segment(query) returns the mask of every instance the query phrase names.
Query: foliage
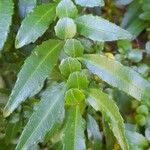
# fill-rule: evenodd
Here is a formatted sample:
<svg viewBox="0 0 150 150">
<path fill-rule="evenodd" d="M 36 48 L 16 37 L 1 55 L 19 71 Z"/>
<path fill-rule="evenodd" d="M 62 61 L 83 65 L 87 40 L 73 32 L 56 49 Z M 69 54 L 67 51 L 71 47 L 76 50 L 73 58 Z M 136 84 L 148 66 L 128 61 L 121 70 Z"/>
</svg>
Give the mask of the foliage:
<svg viewBox="0 0 150 150">
<path fill-rule="evenodd" d="M 14 0 L 0 0 L 0 106 L 0 148 L 10 150 L 46 149 L 81 150 L 89 149 L 96 150 L 112 149 L 117 150 L 144 150 L 150 148 L 150 119 L 149 115 L 150 105 L 150 37 L 149 31 L 150 9 L 150 5 L 149 0 L 127 0 L 126 2 L 122 0 L 107 1 L 101 0 Z"/>
</svg>

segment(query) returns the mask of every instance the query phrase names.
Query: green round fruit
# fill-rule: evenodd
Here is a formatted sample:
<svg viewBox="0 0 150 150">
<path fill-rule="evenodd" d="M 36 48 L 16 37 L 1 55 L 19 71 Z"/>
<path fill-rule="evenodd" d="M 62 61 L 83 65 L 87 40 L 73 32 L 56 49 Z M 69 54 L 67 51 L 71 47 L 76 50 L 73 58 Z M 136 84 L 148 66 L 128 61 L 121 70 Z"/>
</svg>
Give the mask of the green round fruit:
<svg viewBox="0 0 150 150">
<path fill-rule="evenodd" d="M 73 38 L 76 34 L 76 29 L 77 31 L 76 27 L 77 28 L 75 23 L 73 19 L 66 17 L 59 19 L 55 27 L 55 32 L 57 37 L 61 39 L 66 39 Z"/>
</svg>

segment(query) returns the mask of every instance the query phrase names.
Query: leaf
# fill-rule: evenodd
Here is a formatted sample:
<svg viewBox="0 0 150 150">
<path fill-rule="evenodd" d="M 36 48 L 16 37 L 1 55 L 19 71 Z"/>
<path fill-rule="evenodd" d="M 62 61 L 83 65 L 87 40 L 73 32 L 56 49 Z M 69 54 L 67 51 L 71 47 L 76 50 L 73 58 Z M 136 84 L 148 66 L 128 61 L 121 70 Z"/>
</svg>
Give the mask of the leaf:
<svg viewBox="0 0 150 150">
<path fill-rule="evenodd" d="M 122 29 L 118 26 L 110 22 L 109 21 L 97 16 L 89 15 L 85 15 L 78 17 L 76 20 L 78 32 L 82 35 L 88 38 L 89 38 L 94 41 L 112 41 L 122 39 L 130 39 L 132 38 L 131 34 L 123 29 Z"/>
<path fill-rule="evenodd" d="M 16 148 L 16 150 L 25 150 L 30 149 L 30 147 L 34 144 L 39 143 L 37 142 L 43 141 L 44 137 L 48 131 L 54 127 L 55 125 L 56 124 L 62 122 L 64 117 L 64 95 L 66 88 L 66 87 L 63 83 L 59 84 L 53 83 L 42 95 L 42 99 L 39 104 L 35 112 L 33 113 L 23 131 L 18 144 Z"/>
<path fill-rule="evenodd" d="M 104 6 L 104 0 L 75 0 L 76 4 L 78 4 L 84 7 L 93 7 L 100 6 Z"/>
<path fill-rule="evenodd" d="M 6 117 L 10 115 L 18 106 L 21 102 L 23 102 L 26 98 L 34 96 L 37 92 L 38 93 L 42 86 L 45 80 L 51 72 L 57 62 L 62 46 L 62 42 L 58 40 L 49 40 L 38 46 L 36 47 L 31 55 L 25 62 L 19 74 L 18 73 L 18 78 L 16 82 L 15 86 L 12 92 L 9 100 L 7 104 L 4 109 L 4 116 Z"/>
<path fill-rule="evenodd" d="M 30 44 L 28 43 L 35 42 L 40 36 L 44 35 L 43 34 L 48 28 L 50 24 L 53 20 L 55 16 L 55 7 L 57 7 L 53 4 L 45 4 L 38 6 L 34 9 L 33 13 L 32 11 L 29 15 L 28 14 L 22 22 L 21 26 L 18 32 L 16 37 L 15 46 L 16 48 L 20 48 L 25 45 Z"/>
<path fill-rule="evenodd" d="M 80 113 L 80 110 L 78 105 L 76 106 L 70 107 L 69 112 L 68 110 L 67 118 L 65 123 L 65 127 L 62 139 L 63 141 L 63 150 L 84 150 L 86 149 L 85 142 L 84 134 L 85 126 L 85 122 L 82 117 Z"/>
<path fill-rule="evenodd" d="M 84 49 L 84 48 L 80 41 L 75 39 L 68 39 L 65 44 L 64 47 L 64 49 L 65 53 L 71 57 L 81 57 L 83 55 Z"/>
<path fill-rule="evenodd" d="M 120 63 L 118 62 L 101 55 L 96 54 L 92 54 L 90 55 L 86 55 L 82 58 L 80 59 L 87 67 L 93 74 L 97 74 L 100 78 L 109 84 L 120 89 L 133 97 L 138 100 L 142 100 L 150 106 L 150 93 L 149 95 L 150 89 L 150 83 L 141 77 L 139 73 L 128 67 L 124 66 Z"/>
<path fill-rule="evenodd" d="M 76 25 L 73 19 L 66 17 L 62 17 L 64 18 L 59 19 L 55 27 L 55 32 L 57 37 L 61 39 L 68 39 L 73 38 L 76 34 Z"/>
<path fill-rule="evenodd" d="M 60 65 L 59 66 L 59 67 L 61 74 L 67 78 L 68 78 L 68 76 L 72 73 L 76 71 L 81 71 L 81 63 L 75 58 L 69 57 L 67 58 L 66 58 L 62 60 Z"/>
<path fill-rule="evenodd" d="M 123 18 L 121 25 L 123 28 L 127 28 L 135 18 L 137 18 L 141 12 L 141 4 L 139 2 L 135 1 L 133 1 L 129 6 Z"/>
<path fill-rule="evenodd" d="M 125 29 L 128 31 L 132 34 L 134 39 L 138 36 L 139 36 L 142 31 L 144 30 L 147 25 L 147 23 L 142 20 L 138 18 L 134 18 L 134 20 L 130 23 L 132 24 L 128 24 L 130 25 Z"/>
<path fill-rule="evenodd" d="M 143 135 L 138 133 L 139 132 L 129 131 L 131 130 L 126 130 L 126 135 L 130 145 L 130 149 L 133 150 L 140 148 L 141 150 L 141 148 L 144 149 L 146 147 L 148 147 L 148 141 Z"/>
<path fill-rule="evenodd" d="M 92 142 L 92 150 L 102 150 L 102 136 L 99 130 L 99 127 L 96 121 L 92 116 L 88 114 L 87 119 L 87 127 L 88 139 L 92 141 L 91 144 Z"/>
<path fill-rule="evenodd" d="M 21 18 L 23 18 L 34 9 L 32 8 L 35 8 L 37 3 L 37 0 L 19 0 L 19 14 Z"/>
<path fill-rule="evenodd" d="M 5 139 L 5 140 L 7 144 L 7 145 L 11 143 L 14 139 L 16 136 L 18 132 L 21 128 L 21 121 L 19 121 L 15 123 L 9 123 L 6 128 Z"/>
<path fill-rule="evenodd" d="M 141 14 L 142 10 L 141 3 L 138 1 L 133 1 L 129 6 L 126 13 L 125 14 L 123 18 L 123 20 L 121 26 L 131 33 L 133 36 L 133 38 L 135 38 L 143 31 L 146 26 L 146 22 L 142 21 L 144 20 L 139 19 L 139 15 Z"/>
<path fill-rule="evenodd" d="M 13 11 L 14 7 L 13 0 L 1 0 L 0 3 L 0 35 L 1 33 L 0 38 L 0 50 L 3 48 L 4 44 L 6 41 L 9 31 L 9 30 L 12 20 Z"/>
<path fill-rule="evenodd" d="M 56 13 L 59 18 L 67 17 L 74 18 L 77 16 L 78 12 L 78 11 L 75 5 L 74 4 L 71 0 L 64 0 L 60 1 L 61 2 L 57 5 L 56 9 Z"/>
<path fill-rule="evenodd" d="M 69 90 L 65 93 L 65 104 L 68 105 L 80 105 L 85 99 L 85 97 L 84 92 L 76 88 L 73 88 Z"/>
<path fill-rule="evenodd" d="M 87 99 L 88 102 L 95 110 L 100 111 L 101 111 L 104 118 L 109 124 L 109 125 L 120 145 L 123 150 L 128 150 L 128 144 L 127 140 L 125 136 L 125 132 L 123 120 L 119 112 L 119 110 L 117 106 L 114 102 L 114 101 L 109 98 L 107 94 L 104 93 L 98 89 L 90 89 L 88 93 L 89 97 Z"/>
<path fill-rule="evenodd" d="M 88 87 L 89 83 L 87 76 L 83 73 L 78 71 L 74 72 L 70 74 L 68 79 L 67 81 L 67 85 L 70 89 L 71 88 L 86 89 Z"/>
</svg>

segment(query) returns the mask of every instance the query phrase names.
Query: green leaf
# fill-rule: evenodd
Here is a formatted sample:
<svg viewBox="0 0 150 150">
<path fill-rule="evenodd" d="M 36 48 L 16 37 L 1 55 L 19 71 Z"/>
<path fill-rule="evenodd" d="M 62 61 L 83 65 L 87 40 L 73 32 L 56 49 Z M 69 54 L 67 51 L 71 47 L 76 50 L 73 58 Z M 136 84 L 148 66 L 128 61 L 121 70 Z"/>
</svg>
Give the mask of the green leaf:
<svg viewBox="0 0 150 150">
<path fill-rule="evenodd" d="M 93 7 L 100 6 L 104 6 L 104 1 L 102 0 L 75 0 L 76 4 L 78 4 L 84 7 Z"/>
<path fill-rule="evenodd" d="M 102 150 L 102 136 L 99 130 L 99 127 L 96 121 L 92 116 L 88 114 L 87 119 L 87 131 L 89 140 L 93 141 L 91 142 L 92 146 L 92 150 Z"/>
<path fill-rule="evenodd" d="M 80 90 L 76 88 L 68 90 L 65 94 L 65 101 L 66 105 L 78 105 L 82 102 L 83 102 L 84 99 L 85 101 L 85 96 L 83 92 L 83 91 Z"/>
<path fill-rule="evenodd" d="M 63 134 L 62 141 L 63 139 L 63 150 L 85 150 L 86 148 L 84 134 L 85 126 L 85 122 L 82 117 L 80 111 L 78 104 L 77 106 L 70 107 L 70 108 L 67 114 L 67 118 L 65 124 L 65 128 Z"/>
<path fill-rule="evenodd" d="M 142 9 L 140 1 L 133 1 L 129 6 L 123 18 L 123 20 L 121 26 L 131 33 L 133 36 L 133 38 L 135 38 L 143 31 L 146 26 L 146 24 L 143 20 L 139 19 L 139 17 L 140 13 L 141 15 Z"/>
<path fill-rule="evenodd" d="M 43 34 L 48 28 L 50 24 L 53 20 L 55 16 L 55 7 L 57 7 L 53 4 L 42 4 L 44 5 L 37 6 L 34 10 L 34 11 L 29 14 L 22 22 L 21 26 L 17 34 L 15 44 L 16 48 L 20 48 L 25 45 L 30 44 L 28 43 L 35 42 L 40 36 L 44 35 Z"/>
<path fill-rule="evenodd" d="M 109 98 L 107 94 L 103 93 L 101 90 L 97 89 L 90 89 L 88 93 L 89 97 L 87 99 L 88 102 L 95 110 L 100 111 L 101 111 L 104 118 L 109 124 L 109 125 L 120 145 L 123 150 L 128 150 L 128 144 L 127 140 L 125 136 L 125 132 L 123 120 L 119 112 L 119 110 L 117 106 L 114 102 L 114 101 Z"/>
<path fill-rule="evenodd" d="M 68 58 L 62 60 L 60 65 L 59 68 L 61 72 L 61 74 L 65 76 L 67 79 L 68 77 L 71 73 L 72 73 L 76 71 L 81 71 L 81 63 L 75 58 L 68 57 Z"/>
<path fill-rule="evenodd" d="M 128 31 L 132 34 L 134 39 L 138 36 L 139 36 L 142 31 L 144 30 L 147 25 L 147 23 L 142 20 L 138 18 L 134 18 L 132 22 L 131 21 L 131 25 L 130 23 L 129 26 L 125 29 Z"/>
<path fill-rule="evenodd" d="M 101 41 L 99 42 L 108 41 L 113 41 L 121 39 L 130 39 L 132 38 L 131 34 L 118 26 L 98 16 L 88 15 L 85 15 L 78 17 L 76 20 L 78 32 L 82 35 L 88 38 L 89 38 L 94 41 Z"/>
<path fill-rule="evenodd" d="M 73 38 L 76 34 L 76 24 L 75 24 L 73 19 L 66 17 L 59 19 L 55 27 L 55 32 L 57 37 L 61 39 L 66 39 Z"/>
<path fill-rule="evenodd" d="M 9 123 L 6 128 L 5 139 L 6 143 L 8 144 L 12 143 L 13 140 L 15 140 L 15 138 L 18 132 L 21 128 L 21 121 L 19 121 L 15 123 Z"/>
<path fill-rule="evenodd" d="M 148 147 L 148 141 L 143 135 L 138 133 L 139 132 L 129 131 L 131 130 L 126 130 L 126 135 L 129 142 L 130 148 L 132 150 L 134 150 L 140 148 L 141 149 L 142 147 L 142 149 L 146 147 Z"/>
<path fill-rule="evenodd" d="M 88 87 L 89 82 L 86 75 L 84 73 L 80 72 L 74 72 L 71 74 L 70 75 L 67 81 L 67 84 L 69 88 L 72 88 L 85 89 Z"/>
<path fill-rule="evenodd" d="M 19 0 L 19 14 L 21 18 L 24 18 L 27 14 L 33 10 L 34 7 L 35 9 L 37 2 L 37 0 Z"/>
<path fill-rule="evenodd" d="M 120 89 L 133 97 L 138 100 L 142 100 L 150 106 L 150 93 L 149 95 L 150 87 L 150 83 L 141 77 L 137 72 L 130 68 L 122 65 L 122 64 L 107 57 L 100 55 L 96 54 L 92 54 L 90 55 L 86 55 L 82 58 L 80 59 L 87 67 L 93 74 L 97 74 L 100 78 L 109 84 Z"/>
<path fill-rule="evenodd" d="M 141 12 L 142 8 L 141 10 L 141 5 L 139 1 L 133 1 L 129 6 L 123 18 L 121 25 L 123 28 L 127 28 L 135 18 L 137 18 Z"/>
<path fill-rule="evenodd" d="M 140 14 L 140 16 L 139 17 L 144 20 L 150 20 L 150 12 L 148 11 L 143 12 L 145 13 Z"/>
<path fill-rule="evenodd" d="M 4 44 L 6 41 L 9 31 L 10 26 L 12 21 L 13 9 L 14 7 L 13 0 L 1 0 L 0 3 L 0 50 L 3 48 Z"/>
<path fill-rule="evenodd" d="M 68 39 L 65 44 L 64 47 L 64 49 L 65 53 L 72 57 L 81 57 L 83 55 L 84 49 L 84 48 L 80 41 L 75 39 Z"/>
<path fill-rule="evenodd" d="M 37 142 L 43 141 L 44 137 L 48 131 L 54 127 L 55 125 L 56 124 L 62 122 L 64 117 L 64 95 L 66 88 L 66 87 L 63 83 L 59 84 L 55 84 L 53 83 L 42 95 L 42 99 L 39 104 L 36 110 L 32 115 L 29 120 L 19 140 L 19 142 L 16 148 L 16 150 L 23 150 L 30 149 L 30 147 L 34 144 L 39 143 Z"/>
<path fill-rule="evenodd" d="M 63 0 L 57 5 L 56 9 L 56 13 L 59 18 L 67 17 L 74 18 L 77 16 L 78 12 L 77 8 L 76 7 L 72 1 L 70 0 Z"/>
<path fill-rule="evenodd" d="M 17 108 L 20 103 L 26 99 L 26 98 L 31 97 L 37 93 L 38 93 L 41 88 L 43 84 L 43 83 L 50 73 L 54 67 L 57 62 L 63 43 L 61 41 L 57 40 L 49 40 L 38 46 L 36 47 L 31 55 L 25 62 L 19 74 L 18 73 L 18 78 L 16 82 L 15 86 L 12 92 L 9 100 L 4 110 L 4 115 L 5 117 L 9 116 L 12 111 Z"/>
</svg>

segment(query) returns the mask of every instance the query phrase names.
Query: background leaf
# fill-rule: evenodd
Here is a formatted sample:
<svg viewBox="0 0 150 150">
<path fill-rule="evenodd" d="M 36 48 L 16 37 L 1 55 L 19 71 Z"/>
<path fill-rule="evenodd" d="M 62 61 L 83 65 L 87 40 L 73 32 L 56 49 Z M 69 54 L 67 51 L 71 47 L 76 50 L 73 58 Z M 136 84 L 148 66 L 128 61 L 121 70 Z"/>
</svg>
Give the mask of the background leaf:
<svg viewBox="0 0 150 150">
<path fill-rule="evenodd" d="M 104 1 L 102 0 L 75 0 L 76 4 L 78 4 L 84 7 L 93 7 L 100 6 L 104 6 Z"/>
<path fill-rule="evenodd" d="M 99 127 L 96 121 L 92 116 L 88 114 L 87 119 L 87 131 L 89 140 L 93 142 L 91 142 L 92 148 L 92 150 L 102 150 L 102 136 L 99 130 Z"/>
<path fill-rule="evenodd" d="M 52 129 L 55 124 L 62 122 L 64 117 L 64 95 L 66 88 L 64 84 L 55 84 L 53 83 L 42 95 L 42 99 L 39 105 L 36 110 L 32 115 L 29 120 L 26 126 L 23 131 L 18 144 L 16 148 L 16 150 L 24 150 L 28 149 L 34 144 L 35 144 L 44 139 L 44 137 L 48 131 L 48 130 Z"/>
<path fill-rule="evenodd" d="M 109 21 L 97 16 L 89 15 L 85 15 L 78 17 L 76 20 L 78 32 L 82 35 L 88 38 L 89 38 L 94 41 L 112 41 L 122 39 L 131 39 L 132 37 L 130 33 L 122 29 L 118 26 L 110 22 Z"/>
<path fill-rule="evenodd" d="M 56 13 L 59 18 L 66 17 L 68 17 L 73 18 L 77 16 L 78 12 L 78 11 L 76 7 L 72 1 L 70 0 L 61 0 L 59 4 L 57 5 L 56 9 Z"/>
<path fill-rule="evenodd" d="M 80 113 L 80 110 L 78 105 L 71 107 L 70 108 L 68 112 L 63 135 L 63 150 L 84 150 L 86 149 L 84 136 L 85 124 L 85 123 Z"/>
<path fill-rule="evenodd" d="M 128 144 L 127 140 L 125 136 L 125 132 L 123 120 L 119 112 L 119 110 L 115 103 L 108 97 L 108 95 L 97 89 L 90 89 L 88 93 L 89 97 L 87 99 L 88 103 L 96 110 L 102 112 L 102 114 L 104 118 L 108 123 L 109 125 L 120 145 L 123 150 L 128 150 Z"/>
<path fill-rule="evenodd" d="M 3 48 L 4 44 L 6 41 L 8 34 L 12 19 L 13 11 L 13 7 L 14 3 L 13 5 L 13 0 L 0 0 L 0 50 Z"/>
<path fill-rule="evenodd" d="M 32 8 L 35 8 L 37 3 L 37 0 L 19 0 L 19 5 L 18 3 L 19 7 L 19 14 L 21 18 L 23 18 L 34 9 Z"/>
<path fill-rule="evenodd" d="M 150 106 L 150 93 L 149 95 L 150 87 L 150 83 L 141 77 L 137 72 L 130 68 L 124 66 L 118 62 L 101 55 L 96 54 L 93 54 L 89 55 L 85 55 L 81 60 L 93 74 L 97 74 L 100 78 L 109 84 L 120 89 L 138 100 L 142 100 Z"/>
<path fill-rule="evenodd" d="M 41 45 L 36 47 L 31 55 L 25 62 L 19 74 L 18 73 L 18 78 L 16 82 L 15 86 L 12 92 L 9 100 L 4 110 L 4 116 L 7 117 L 14 109 L 18 107 L 19 104 L 27 98 L 32 96 L 39 92 L 40 90 L 43 85 L 43 83 L 56 64 L 62 47 L 62 42 L 58 40 L 49 40 L 44 42 Z"/>
<path fill-rule="evenodd" d="M 38 6 L 34 9 L 33 13 L 32 11 L 29 15 L 28 14 L 22 22 L 21 26 L 17 34 L 16 39 L 15 45 L 17 49 L 32 42 L 35 42 L 48 28 L 50 24 L 53 20 L 55 16 L 55 8 L 57 7 L 53 4 L 45 4 Z"/>
</svg>

